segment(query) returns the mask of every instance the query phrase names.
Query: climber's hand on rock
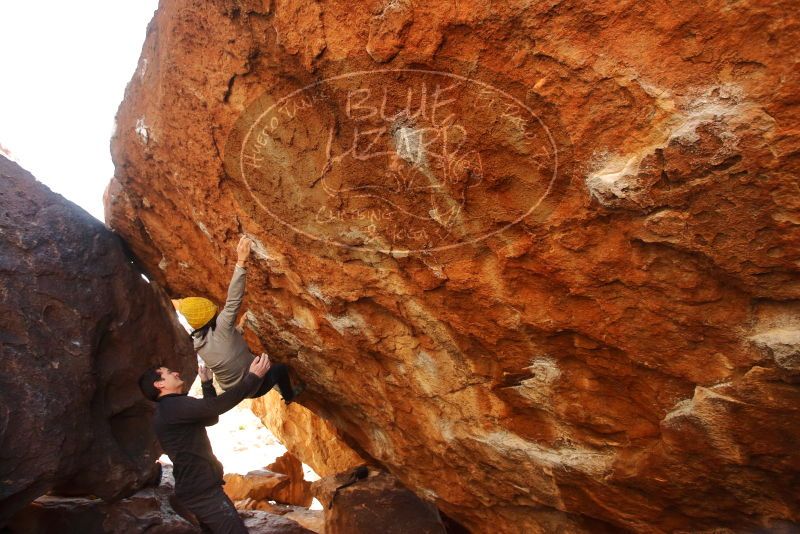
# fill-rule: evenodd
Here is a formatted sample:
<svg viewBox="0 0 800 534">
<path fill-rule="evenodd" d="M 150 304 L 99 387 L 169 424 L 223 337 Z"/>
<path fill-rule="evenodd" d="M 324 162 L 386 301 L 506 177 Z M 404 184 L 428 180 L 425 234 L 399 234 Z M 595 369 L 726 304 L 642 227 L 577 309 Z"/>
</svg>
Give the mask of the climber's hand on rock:
<svg viewBox="0 0 800 534">
<path fill-rule="evenodd" d="M 240 240 L 237 246 L 237 265 L 243 267 L 249 256 L 251 250 L 251 246 L 252 242 L 248 237 L 244 236 Z"/>
<path fill-rule="evenodd" d="M 212 380 L 213 376 L 213 372 L 201 363 L 198 367 L 198 374 L 202 382 L 206 382 Z"/>
<path fill-rule="evenodd" d="M 254 374 L 261 378 L 265 376 L 269 368 L 270 364 L 268 357 L 265 355 L 255 357 L 253 361 L 250 366 L 249 371 Z"/>
</svg>

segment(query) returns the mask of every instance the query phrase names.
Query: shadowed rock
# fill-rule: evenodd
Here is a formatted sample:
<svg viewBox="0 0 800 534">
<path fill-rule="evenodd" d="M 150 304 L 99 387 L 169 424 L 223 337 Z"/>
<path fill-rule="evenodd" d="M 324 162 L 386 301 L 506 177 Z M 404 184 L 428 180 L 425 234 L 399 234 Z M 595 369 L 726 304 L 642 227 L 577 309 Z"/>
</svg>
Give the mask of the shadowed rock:
<svg viewBox="0 0 800 534">
<path fill-rule="evenodd" d="M 84 211 L 51 191 L 14 163 L 0 156 L 0 375 L 0 525 L 28 502 L 50 491 L 71 495 L 95 495 L 111 501 L 132 493 L 153 478 L 159 450 L 150 422 L 151 404 L 142 397 L 136 381 L 144 368 L 161 362 L 184 373 L 190 380 L 194 356 L 185 334 L 171 311 L 169 300 L 157 286 L 146 282 L 125 252 L 121 239 Z"/>
<path fill-rule="evenodd" d="M 364 478 L 354 481 L 349 472 L 324 478 L 312 484 L 312 491 L 325 508 L 325 533 L 330 534 L 366 534 L 376 532 L 383 532 L 389 534 L 402 534 L 408 532 L 423 534 L 445 534 L 445 527 L 435 506 L 423 501 L 399 483 L 396 478 L 386 472 L 372 472 Z M 352 483 L 340 489 L 336 489 L 347 483 Z"/>
</svg>

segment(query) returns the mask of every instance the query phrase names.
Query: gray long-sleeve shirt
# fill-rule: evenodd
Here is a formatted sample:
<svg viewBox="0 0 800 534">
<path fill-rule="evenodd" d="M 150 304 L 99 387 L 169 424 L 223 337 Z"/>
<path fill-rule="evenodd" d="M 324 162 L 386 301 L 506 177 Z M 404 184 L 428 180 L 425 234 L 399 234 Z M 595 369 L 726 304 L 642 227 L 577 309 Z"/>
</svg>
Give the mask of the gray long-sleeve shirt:
<svg viewBox="0 0 800 534">
<path fill-rule="evenodd" d="M 221 388 L 226 391 L 236 385 L 246 374 L 254 358 L 242 335 L 235 327 L 236 319 L 243 301 L 246 279 L 246 270 L 242 267 L 236 266 L 228 290 L 227 301 L 217 317 L 216 326 L 206 331 L 204 335 L 198 333 L 193 336 L 194 347 L 207 366 L 213 371 Z"/>
</svg>

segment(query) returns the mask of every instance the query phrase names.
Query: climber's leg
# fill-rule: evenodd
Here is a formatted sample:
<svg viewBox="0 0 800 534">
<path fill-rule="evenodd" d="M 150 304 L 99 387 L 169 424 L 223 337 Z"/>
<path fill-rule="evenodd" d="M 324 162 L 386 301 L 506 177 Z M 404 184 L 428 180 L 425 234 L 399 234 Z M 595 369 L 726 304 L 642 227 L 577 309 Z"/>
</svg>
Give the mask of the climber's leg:
<svg viewBox="0 0 800 534">
<path fill-rule="evenodd" d="M 180 502 L 194 514 L 202 526 L 214 534 L 248 534 L 247 530 L 233 503 L 223 491 L 220 485 L 196 496 L 180 498 Z"/>
<path fill-rule="evenodd" d="M 294 397 L 294 393 L 288 371 L 288 367 L 285 364 L 277 363 L 271 366 L 258 390 L 250 398 L 259 397 L 267 393 L 277 384 L 283 399 L 288 403 L 292 401 Z"/>
</svg>

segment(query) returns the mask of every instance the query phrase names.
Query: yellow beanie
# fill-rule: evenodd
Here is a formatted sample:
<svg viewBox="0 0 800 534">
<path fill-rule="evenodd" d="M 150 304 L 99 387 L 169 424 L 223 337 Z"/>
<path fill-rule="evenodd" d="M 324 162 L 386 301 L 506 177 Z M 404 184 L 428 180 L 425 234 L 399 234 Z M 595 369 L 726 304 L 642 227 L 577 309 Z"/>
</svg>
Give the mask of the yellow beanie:
<svg viewBox="0 0 800 534">
<path fill-rule="evenodd" d="M 176 309 L 184 316 L 191 327 L 196 330 L 207 324 L 216 314 L 218 309 L 216 305 L 208 299 L 200 297 L 189 297 L 174 301 Z"/>
</svg>

